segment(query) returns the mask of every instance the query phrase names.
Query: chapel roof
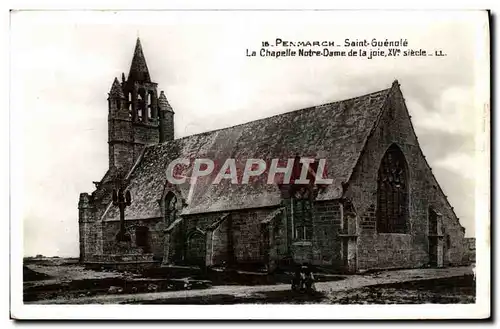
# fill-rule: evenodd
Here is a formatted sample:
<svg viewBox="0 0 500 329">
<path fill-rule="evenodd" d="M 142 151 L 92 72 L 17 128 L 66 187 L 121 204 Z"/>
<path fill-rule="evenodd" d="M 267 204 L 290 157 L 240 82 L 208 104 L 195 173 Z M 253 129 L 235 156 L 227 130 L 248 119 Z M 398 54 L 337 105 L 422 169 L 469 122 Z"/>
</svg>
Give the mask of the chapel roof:
<svg viewBox="0 0 500 329">
<path fill-rule="evenodd" d="M 248 208 L 255 208 L 281 205 L 281 193 L 277 184 L 266 184 L 267 175 L 263 175 L 249 185 L 231 184 L 230 179 L 224 179 L 218 184 L 211 184 L 218 170 L 227 158 L 236 158 L 238 171 L 242 171 L 247 159 L 256 158 L 270 160 L 274 158 L 285 159 L 292 158 L 297 154 L 305 157 L 326 158 L 327 177 L 333 179 L 333 184 L 327 186 L 318 196 L 318 200 L 339 199 L 342 195 L 342 184 L 348 181 L 368 138 L 375 126 L 388 96 L 393 88 L 399 88 L 397 81 L 390 88 L 370 93 L 362 96 L 294 111 L 222 129 L 197 134 L 147 147 L 128 176 L 128 187 L 132 196 L 132 205 L 127 208 L 126 219 L 141 219 L 161 217 L 159 202 L 165 195 L 166 191 L 172 188 L 187 202 L 182 214 L 188 214 L 225 211 Z M 203 158 L 210 158 L 217 164 L 213 175 L 199 178 L 195 185 L 185 184 L 171 186 L 167 185 L 166 171 L 168 164 L 177 157 L 190 159 Z M 116 220 L 118 216 L 118 209 L 110 204 L 103 217 L 104 220 Z"/>
</svg>

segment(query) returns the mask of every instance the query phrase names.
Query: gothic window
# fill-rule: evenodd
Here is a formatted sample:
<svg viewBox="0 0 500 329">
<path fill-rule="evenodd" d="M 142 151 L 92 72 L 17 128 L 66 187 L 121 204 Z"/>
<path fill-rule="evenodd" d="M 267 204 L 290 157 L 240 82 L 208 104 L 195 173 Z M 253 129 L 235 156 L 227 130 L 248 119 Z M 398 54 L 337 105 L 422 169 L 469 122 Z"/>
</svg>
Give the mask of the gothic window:
<svg viewBox="0 0 500 329">
<path fill-rule="evenodd" d="M 176 220 L 177 212 L 177 199 L 174 193 L 170 192 L 171 193 L 168 193 L 165 199 L 165 221 L 166 225 L 168 225 L 172 223 Z"/>
<path fill-rule="evenodd" d="M 377 230 L 381 233 L 406 233 L 407 228 L 408 208 L 408 179 L 405 159 L 401 150 L 394 144 L 389 147 L 382 160 L 378 173 L 377 206 Z"/>
</svg>

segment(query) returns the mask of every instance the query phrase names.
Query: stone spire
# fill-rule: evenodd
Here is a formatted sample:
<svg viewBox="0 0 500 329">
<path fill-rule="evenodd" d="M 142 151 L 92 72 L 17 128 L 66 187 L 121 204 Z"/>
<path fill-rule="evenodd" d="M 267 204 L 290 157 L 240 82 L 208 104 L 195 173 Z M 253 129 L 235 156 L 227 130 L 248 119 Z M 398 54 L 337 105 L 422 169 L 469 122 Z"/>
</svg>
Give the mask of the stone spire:
<svg viewBox="0 0 500 329">
<path fill-rule="evenodd" d="M 136 82 L 134 81 L 143 82 L 151 82 L 151 80 L 145 58 L 142 49 L 141 43 L 139 38 L 137 38 L 134 54 L 132 61 L 128 78 L 128 82 Z"/>
<path fill-rule="evenodd" d="M 124 99 L 125 97 L 123 92 L 122 87 L 117 78 L 115 76 L 111 89 L 109 93 L 109 97 L 112 98 L 117 98 Z"/>
<path fill-rule="evenodd" d="M 174 140 L 174 112 L 165 95 L 162 90 L 158 98 L 159 118 L 159 142 L 162 143 L 168 141 Z"/>
<path fill-rule="evenodd" d="M 174 112 L 167 99 L 163 91 L 162 90 L 158 99 L 158 104 L 161 111 L 168 111 L 174 113 Z"/>
</svg>

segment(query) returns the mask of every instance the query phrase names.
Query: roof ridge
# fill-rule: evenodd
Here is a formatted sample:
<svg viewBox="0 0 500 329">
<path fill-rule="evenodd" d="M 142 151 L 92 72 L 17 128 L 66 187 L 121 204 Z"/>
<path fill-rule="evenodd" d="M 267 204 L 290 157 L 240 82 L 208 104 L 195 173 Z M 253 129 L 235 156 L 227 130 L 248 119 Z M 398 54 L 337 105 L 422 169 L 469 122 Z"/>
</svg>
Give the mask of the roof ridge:
<svg viewBox="0 0 500 329">
<path fill-rule="evenodd" d="M 273 118 L 303 111 L 317 109 L 315 108 L 326 106 L 330 106 L 335 104 L 340 103 L 346 102 L 367 97 L 372 95 L 390 91 L 392 87 L 391 87 L 362 95 L 332 102 L 321 104 L 299 109 L 286 112 L 246 122 L 226 127 L 216 129 L 194 134 L 189 135 L 170 141 L 166 141 L 162 143 L 146 146 L 149 147 L 154 147 L 158 145 L 162 145 L 170 143 L 170 142 L 179 141 L 196 136 L 203 136 L 204 134 L 208 134 L 229 129 L 246 125 L 248 124 L 266 120 Z"/>
</svg>

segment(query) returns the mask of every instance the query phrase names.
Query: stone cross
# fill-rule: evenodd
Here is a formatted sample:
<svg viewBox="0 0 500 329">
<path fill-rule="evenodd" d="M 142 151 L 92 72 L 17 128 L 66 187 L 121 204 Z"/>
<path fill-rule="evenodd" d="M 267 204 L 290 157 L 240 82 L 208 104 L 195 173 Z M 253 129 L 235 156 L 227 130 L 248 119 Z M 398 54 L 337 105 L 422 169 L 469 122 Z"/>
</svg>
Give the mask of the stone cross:
<svg viewBox="0 0 500 329">
<path fill-rule="evenodd" d="M 127 242 L 131 240 L 129 235 L 125 232 L 125 208 L 131 205 L 131 196 L 130 191 L 126 191 L 122 186 L 118 191 L 113 189 L 113 205 L 119 207 L 120 213 L 120 230 L 116 237 L 118 242 Z"/>
</svg>

